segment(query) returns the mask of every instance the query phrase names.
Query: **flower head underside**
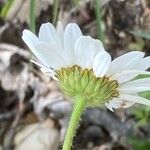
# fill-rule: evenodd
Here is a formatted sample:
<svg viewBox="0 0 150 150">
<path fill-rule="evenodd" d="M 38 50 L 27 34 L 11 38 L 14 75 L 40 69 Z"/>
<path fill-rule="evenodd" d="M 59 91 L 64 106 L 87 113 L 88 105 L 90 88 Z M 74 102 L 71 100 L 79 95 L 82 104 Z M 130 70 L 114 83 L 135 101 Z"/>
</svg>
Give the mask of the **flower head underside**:
<svg viewBox="0 0 150 150">
<path fill-rule="evenodd" d="M 137 51 L 130 52 L 121 56 L 117 58 L 112 61 L 110 54 L 106 52 L 101 41 L 94 39 L 89 36 L 83 36 L 81 31 L 79 27 L 74 23 L 70 23 L 64 28 L 61 22 L 59 22 L 56 30 L 53 25 L 49 23 L 43 24 L 42 25 L 39 32 L 39 37 L 36 36 L 28 30 L 24 30 L 22 38 L 40 62 L 33 62 L 40 66 L 41 70 L 42 71 L 47 74 L 51 77 L 57 80 L 63 92 L 69 96 L 74 97 L 79 94 L 85 97 L 87 101 L 87 105 L 98 105 L 104 102 L 110 110 L 121 108 L 126 108 L 131 106 L 136 103 L 150 105 L 150 100 L 143 98 L 138 95 L 139 92 L 150 90 L 150 78 L 146 78 L 142 79 L 134 80 L 133 79 L 140 74 L 150 74 L 147 70 L 150 66 L 150 56 L 144 58 L 144 53 Z"/>
</svg>

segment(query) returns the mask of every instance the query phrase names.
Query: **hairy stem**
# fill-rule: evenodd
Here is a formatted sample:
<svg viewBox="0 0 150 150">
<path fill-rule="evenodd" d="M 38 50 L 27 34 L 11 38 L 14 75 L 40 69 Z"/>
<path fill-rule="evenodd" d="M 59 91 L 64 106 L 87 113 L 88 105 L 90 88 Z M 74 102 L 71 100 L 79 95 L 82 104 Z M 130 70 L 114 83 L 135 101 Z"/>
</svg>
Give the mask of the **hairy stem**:
<svg viewBox="0 0 150 150">
<path fill-rule="evenodd" d="M 68 128 L 65 139 L 63 146 L 63 149 L 61 150 L 71 150 L 71 148 L 74 136 L 75 136 L 75 133 L 79 123 L 81 115 L 83 112 L 86 106 L 86 101 L 83 96 L 77 96 L 76 99 L 73 111 L 71 117 Z"/>
</svg>

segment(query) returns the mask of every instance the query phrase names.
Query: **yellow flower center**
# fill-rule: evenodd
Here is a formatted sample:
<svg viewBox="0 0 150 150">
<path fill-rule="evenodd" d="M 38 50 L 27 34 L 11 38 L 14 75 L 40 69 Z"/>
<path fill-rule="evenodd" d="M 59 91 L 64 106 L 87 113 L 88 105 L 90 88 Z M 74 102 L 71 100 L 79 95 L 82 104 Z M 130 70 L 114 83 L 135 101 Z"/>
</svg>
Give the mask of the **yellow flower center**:
<svg viewBox="0 0 150 150">
<path fill-rule="evenodd" d="M 118 85 L 117 81 L 113 80 L 111 80 L 107 77 L 96 77 L 94 74 L 92 68 L 91 70 L 85 69 L 84 70 L 80 67 L 75 65 L 76 66 L 65 68 L 60 69 L 62 70 L 56 71 L 56 77 L 57 77 L 59 81 L 60 87 L 64 93 L 72 97 L 77 97 L 75 96 L 80 95 L 84 96 L 87 101 L 87 105 L 97 105 L 106 101 L 113 98 L 114 97 L 118 97 L 119 93 L 118 89 Z"/>
</svg>

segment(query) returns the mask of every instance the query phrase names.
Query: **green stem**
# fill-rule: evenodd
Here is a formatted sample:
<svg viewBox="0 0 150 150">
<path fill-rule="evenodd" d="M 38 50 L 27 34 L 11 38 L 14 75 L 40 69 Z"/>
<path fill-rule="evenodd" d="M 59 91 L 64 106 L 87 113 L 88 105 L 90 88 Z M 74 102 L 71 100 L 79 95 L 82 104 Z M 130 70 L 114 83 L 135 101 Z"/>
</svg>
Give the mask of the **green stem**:
<svg viewBox="0 0 150 150">
<path fill-rule="evenodd" d="M 102 29 L 102 11 L 101 4 L 100 0 L 95 0 L 95 11 L 96 19 L 98 34 L 98 39 L 102 41 L 102 43 L 104 39 L 104 35 Z"/>
<path fill-rule="evenodd" d="M 54 26 L 55 25 L 56 25 L 57 20 L 58 16 L 58 12 L 59 4 L 59 0 L 55 0 L 54 2 L 53 13 L 53 22 L 52 20 Z"/>
<path fill-rule="evenodd" d="M 14 2 L 14 0 L 8 0 L 5 5 L 4 5 L 0 11 L 0 17 L 6 17 L 10 9 Z"/>
<path fill-rule="evenodd" d="M 79 0 L 72 0 L 71 3 L 72 1 L 72 6 L 78 6 Z"/>
<path fill-rule="evenodd" d="M 36 33 L 36 17 L 35 13 L 36 5 L 36 1 L 34 0 L 30 0 L 30 21 L 29 25 L 30 29 L 33 33 Z M 29 62 L 29 69 L 32 70 L 32 64 L 33 63 Z M 32 59 L 32 54 L 30 51 L 30 59 Z"/>
<path fill-rule="evenodd" d="M 78 124 L 80 120 L 81 115 L 83 112 L 86 106 L 86 101 L 83 96 L 78 96 L 76 99 L 73 111 L 71 117 L 68 128 L 64 142 L 63 147 L 63 149 L 61 150 L 71 150 L 71 146 L 72 146 L 73 139 L 75 135 L 76 130 L 78 126 Z"/>
<path fill-rule="evenodd" d="M 35 11 L 35 7 L 36 3 L 35 0 L 30 0 L 30 30 L 35 33 L 36 27 L 36 22 Z"/>
</svg>

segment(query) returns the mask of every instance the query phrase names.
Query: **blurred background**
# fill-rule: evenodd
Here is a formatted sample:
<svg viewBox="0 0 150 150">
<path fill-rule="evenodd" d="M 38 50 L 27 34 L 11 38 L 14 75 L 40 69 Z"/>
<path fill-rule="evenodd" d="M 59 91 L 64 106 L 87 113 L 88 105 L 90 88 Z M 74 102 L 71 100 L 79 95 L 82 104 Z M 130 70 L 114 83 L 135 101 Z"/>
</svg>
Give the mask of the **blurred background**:
<svg viewBox="0 0 150 150">
<path fill-rule="evenodd" d="M 23 29 L 29 29 L 37 35 L 41 23 L 50 22 L 56 25 L 59 19 L 65 25 L 70 22 L 76 22 L 80 27 L 83 33 L 102 40 L 107 51 L 111 53 L 112 57 L 114 58 L 130 51 L 138 50 L 145 52 L 147 56 L 150 55 L 150 0 L 0 0 L 0 150 L 61 150 L 62 144 L 68 123 L 70 114 L 72 110 L 72 104 L 68 97 L 65 97 L 61 92 L 56 82 L 40 72 L 39 68 L 28 61 L 33 57 L 29 50 L 23 42 L 21 38 Z M 87 108 L 86 112 L 82 115 L 80 126 L 74 139 L 73 150 L 150 150 L 150 108 L 145 106 L 140 106 L 136 105 L 128 110 L 118 110 L 113 113 L 108 110 L 103 106 L 100 108 Z M 150 99 L 150 91 L 139 93 L 144 97 Z"/>
</svg>

